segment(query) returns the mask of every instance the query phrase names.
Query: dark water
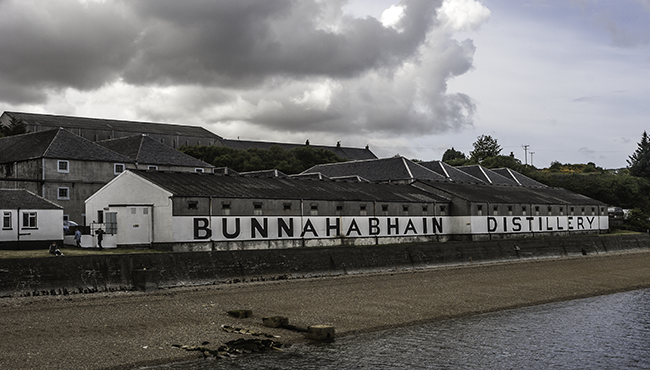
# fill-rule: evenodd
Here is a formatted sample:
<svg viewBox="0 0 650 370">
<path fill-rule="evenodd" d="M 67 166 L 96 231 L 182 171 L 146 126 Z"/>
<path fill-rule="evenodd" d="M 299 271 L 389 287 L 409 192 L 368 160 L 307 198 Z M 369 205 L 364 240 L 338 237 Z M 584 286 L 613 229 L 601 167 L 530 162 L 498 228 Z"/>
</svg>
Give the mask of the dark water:
<svg viewBox="0 0 650 370">
<path fill-rule="evenodd" d="M 158 367 L 153 369 L 222 369 L 226 370 L 243 369 L 548 369 L 650 369 L 650 289 L 530 307 L 438 322 L 425 325 L 341 338 L 330 344 L 310 345 L 296 345 L 282 352 L 225 359 L 197 361 Z"/>
</svg>

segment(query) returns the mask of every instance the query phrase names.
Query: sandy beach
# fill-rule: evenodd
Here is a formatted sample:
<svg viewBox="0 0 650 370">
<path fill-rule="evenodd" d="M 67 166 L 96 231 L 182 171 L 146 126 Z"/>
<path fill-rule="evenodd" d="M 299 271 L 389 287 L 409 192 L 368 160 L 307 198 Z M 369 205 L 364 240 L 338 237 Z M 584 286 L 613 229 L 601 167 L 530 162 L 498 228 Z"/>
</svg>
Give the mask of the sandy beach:
<svg viewBox="0 0 650 370">
<path fill-rule="evenodd" d="M 182 350 L 179 346 L 202 346 L 214 350 L 227 341 L 252 336 L 223 331 L 221 325 L 247 329 L 279 336 L 276 340 L 288 345 L 306 340 L 302 334 L 284 329 L 267 328 L 262 325 L 262 318 L 268 316 L 287 316 L 291 324 L 301 326 L 324 324 L 335 326 L 336 337 L 487 312 L 650 287 L 650 252 L 630 252 L 555 259 L 447 267 L 415 271 L 333 277 L 167 289 L 148 293 L 136 292 L 104 293 L 82 295 L 0 299 L 0 321 L 3 339 L 0 343 L 0 369 L 127 369 L 145 365 L 185 360 L 202 357 L 201 352 Z M 253 317 L 240 319 L 229 316 L 227 310 L 252 309 Z"/>
</svg>

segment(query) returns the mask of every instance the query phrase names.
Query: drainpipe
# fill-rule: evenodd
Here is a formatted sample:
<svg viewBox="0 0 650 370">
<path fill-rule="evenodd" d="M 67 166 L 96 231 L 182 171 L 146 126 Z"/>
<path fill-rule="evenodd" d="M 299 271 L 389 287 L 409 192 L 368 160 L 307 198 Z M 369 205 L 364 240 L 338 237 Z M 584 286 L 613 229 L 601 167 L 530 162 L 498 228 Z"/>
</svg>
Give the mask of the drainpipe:
<svg viewBox="0 0 650 370">
<path fill-rule="evenodd" d="M 43 197 L 45 197 L 44 190 L 45 192 L 45 169 L 44 158 L 42 158 L 41 168 L 42 176 L 41 178 L 42 182 L 41 189 L 41 194 L 39 194 Z"/>
</svg>

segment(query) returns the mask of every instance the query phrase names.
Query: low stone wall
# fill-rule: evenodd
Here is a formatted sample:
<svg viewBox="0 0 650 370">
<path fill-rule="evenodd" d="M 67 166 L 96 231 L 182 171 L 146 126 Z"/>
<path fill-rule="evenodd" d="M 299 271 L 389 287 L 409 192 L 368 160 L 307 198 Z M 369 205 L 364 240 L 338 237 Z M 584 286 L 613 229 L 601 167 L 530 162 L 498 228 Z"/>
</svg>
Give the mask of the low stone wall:
<svg viewBox="0 0 650 370">
<path fill-rule="evenodd" d="M 263 280 L 270 280 L 394 270 L 421 269 L 444 265 L 537 258 L 589 255 L 640 249 L 650 249 L 650 236 L 646 234 L 616 236 L 602 235 L 495 240 L 476 242 L 421 243 L 396 245 L 350 246 L 231 251 L 189 252 L 178 252 L 143 254 L 77 256 L 19 259 L 0 259 L 0 297 L 79 293 L 158 288 Z"/>
</svg>

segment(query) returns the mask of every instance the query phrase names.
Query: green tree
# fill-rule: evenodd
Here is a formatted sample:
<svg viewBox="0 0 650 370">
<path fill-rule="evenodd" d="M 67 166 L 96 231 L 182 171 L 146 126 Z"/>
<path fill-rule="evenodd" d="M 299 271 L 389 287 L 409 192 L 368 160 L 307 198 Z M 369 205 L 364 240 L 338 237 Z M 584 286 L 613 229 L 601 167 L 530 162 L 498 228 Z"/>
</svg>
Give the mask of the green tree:
<svg viewBox="0 0 650 370">
<path fill-rule="evenodd" d="M 641 140 L 638 144 L 637 150 L 631 155 L 627 161 L 629 170 L 631 175 L 639 177 L 650 178 L 650 141 L 646 131 L 644 131 Z"/>
<path fill-rule="evenodd" d="M 332 152 L 324 149 L 317 149 L 307 146 L 298 147 L 288 151 L 279 146 L 273 145 L 268 150 L 253 148 L 246 150 L 238 150 L 221 146 L 184 146 L 179 149 L 180 151 L 218 167 L 227 167 L 239 172 L 277 169 L 287 174 L 297 174 L 317 164 L 340 162 L 346 161 Z"/>
<path fill-rule="evenodd" d="M 650 230 L 650 226 L 649 219 L 650 221 L 650 216 L 647 211 L 642 210 L 637 208 L 635 208 L 630 210 L 624 225 L 630 230 L 641 232 L 646 232 Z"/>
<path fill-rule="evenodd" d="M 508 156 L 498 155 L 489 157 L 483 160 L 481 164 L 487 168 L 509 168 L 519 172 L 524 173 L 525 169 L 520 160 L 517 159 L 512 156 Z"/>
<path fill-rule="evenodd" d="M 442 161 L 446 163 L 448 163 L 451 161 L 459 159 L 465 160 L 467 159 L 465 154 L 461 152 L 456 150 L 452 147 L 451 149 L 447 149 L 444 153 L 442 157 Z"/>
<path fill-rule="evenodd" d="M 477 138 L 477 141 L 473 143 L 474 150 L 470 152 L 470 159 L 477 163 L 481 163 L 484 159 L 500 155 L 502 149 L 498 144 L 496 139 L 493 138 L 489 135 L 482 135 Z"/>
</svg>

